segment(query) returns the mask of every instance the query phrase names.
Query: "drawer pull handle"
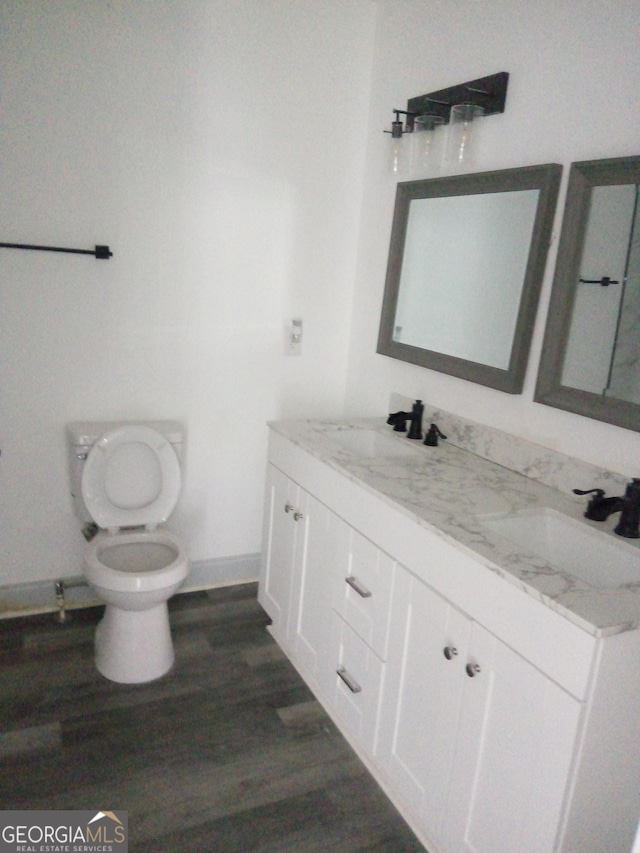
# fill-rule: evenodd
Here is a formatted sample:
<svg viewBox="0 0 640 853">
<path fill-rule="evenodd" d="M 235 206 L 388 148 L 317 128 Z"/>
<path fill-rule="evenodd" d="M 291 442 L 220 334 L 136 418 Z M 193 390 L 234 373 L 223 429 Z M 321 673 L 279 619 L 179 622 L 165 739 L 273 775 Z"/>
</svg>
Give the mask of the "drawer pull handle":
<svg viewBox="0 0 640 853">
<path fill-rule="evenodd" d="M 337 674 L 342 680 L 346 685 L 351 692 L 355 694 L 361 692 L 362 688 L 348 673 L 345 668 L 341 666 L 336 670 Z"/>
<path fill-rule="evenodd" d="M 297 521 L 304 518 L 304 516 L 301 512 L 296 511 L 294 514 L 293 519 L 294 517 L 294 521 Z"/>
<path fill-rule="evenodd" d="M 350 576 L 345 579 L 347 584 L 353 588 L 361 597 L 366 598 L 371 597 L 372 593 L 360 584 L 354 576 Z"/>
<path fill-rule="evenodd" d="M 294 510 L 294 506 L 290 504 L 286 503 L 284 509 L 285 513 L 288 513 Z"/>
<path fill-rule="evenodd" d="M 474 677 L 482 671 L 478 663 L 474 664 L 470 663 L 466 665 L 466 672 L 469 677 Z"/>
<path fill-rule="evenodd" d="M 457 657 L 458 652 L 457 648 L 452 646 L 448 646 L 444 648 L 443 653 L 447 660 L 452 660 L 456 655 Z"/>
</svg>

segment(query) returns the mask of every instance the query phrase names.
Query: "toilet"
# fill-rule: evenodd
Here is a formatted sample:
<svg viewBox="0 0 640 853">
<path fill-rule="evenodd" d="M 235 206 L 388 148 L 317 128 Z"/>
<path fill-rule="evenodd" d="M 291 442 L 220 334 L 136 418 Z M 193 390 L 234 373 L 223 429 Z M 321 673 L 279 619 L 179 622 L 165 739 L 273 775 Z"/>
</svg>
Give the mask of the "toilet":
<svg viewBox="0 0 640 853">
<path fill-rule="evenodd" d="M 175 658 L 166 601 L 179 589 L 189 572 L 189 562 L 183 545 L 175 534 L 160 527 L 172 513 L 180 493 L 183 428 L 175 421 L 133 422 L 75 422 L 67 426 L 72 493 L 76 513 L 86 526 L 93 522 L 101 529 L 89 542 L 84 555 L 84 573 L 89 584 L 106 606 L 104 615 L 96 629 L 95 656 L 97 669 L 108 679 L 121 683 L 143 683 L 159 678 L 171 669 Z"/>
</svg>

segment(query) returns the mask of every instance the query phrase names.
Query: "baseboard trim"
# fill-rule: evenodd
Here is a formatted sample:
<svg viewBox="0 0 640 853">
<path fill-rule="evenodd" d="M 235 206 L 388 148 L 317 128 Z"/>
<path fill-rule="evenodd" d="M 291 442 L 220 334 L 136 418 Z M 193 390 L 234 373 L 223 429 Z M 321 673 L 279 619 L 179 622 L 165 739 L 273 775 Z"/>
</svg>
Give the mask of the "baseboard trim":
<svg viewBox="0 0 640 853">
<path fill-rule="evenodd" d="M 63 580 L 65 588 L 65 609 L 70 610 L 101 604 L 82 576 L 71 576 L 25 584 L 17 584 L 0 587 L 0 620 L 59 611 L 56 597 L 55 582 Z M 261 554 L 247 554 L 201 561 L 192 561 L 190 573 L 179 592 L 191 592 L 258 581 Z"/>
</svg>

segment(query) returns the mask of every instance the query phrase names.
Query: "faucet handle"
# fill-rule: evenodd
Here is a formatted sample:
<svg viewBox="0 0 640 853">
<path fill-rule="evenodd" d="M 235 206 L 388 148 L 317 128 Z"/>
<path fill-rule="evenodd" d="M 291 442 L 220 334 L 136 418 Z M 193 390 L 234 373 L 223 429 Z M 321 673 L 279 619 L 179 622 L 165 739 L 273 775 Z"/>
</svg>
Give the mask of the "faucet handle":
<svg viewBox="0 0 640 853">
<path fill-rule="evenodd" d="M 407 432 L 406 421 L 411 417 L 411 413 L 400 411 L 389 414 L 386 424 L 393 425 L 394 431 L 403 432 Z"/>
<path fill-rule="evenodd" d="M 573 489 L 573 495 L 594 495 L 590 499 L 584 514 L 584 518 L 589 518 L 593 521 L 604 521 L 607 517 L 605 507 L 606 503 L 611 502 L 614 498 L 605 498 L 604 493 L 604 489 Z"/>
<path fill-rule="evenodd" d="M 425 439 L 423 443 L 428 446 L 438 446 L 438 438 L 446 439 L 447 437 L 441 431 L 435 423 L 431 423 L 429 430 Z"/>
<path fill-rule="evenodd" d="M 603 498 L 605 494 L 604 490 L 600 488 L 595 488 L 587 490 L 583 490 L 574 488 L 573 493 L 577 495 L 582 495 L 593 494 L 596 496 L 590 500 L 590 504 Z"/>
</svg>

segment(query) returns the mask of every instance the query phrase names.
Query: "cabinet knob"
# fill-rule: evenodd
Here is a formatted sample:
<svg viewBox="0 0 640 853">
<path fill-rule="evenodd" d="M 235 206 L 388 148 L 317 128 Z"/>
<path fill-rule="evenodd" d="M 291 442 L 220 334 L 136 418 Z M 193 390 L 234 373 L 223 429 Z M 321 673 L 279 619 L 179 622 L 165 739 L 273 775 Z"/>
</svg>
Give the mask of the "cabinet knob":
<svg viewBox="0 0 640 853">
<path fill-rule="evenodd" d="M 367 589 L 353 576 L 349 576 L 345 578 L 346 583 L 354 589 L 357 594 L 364 598 L 371 597 L 372 593 Z"/>
<path fill-rule="evenodd" d="M 288 513 L 294 510 L 294 506 L 290 504 L 286 503 L 288 504 L 285 504 L 284 509 L 285 513 Z"/>
<path fill-rule="evenodd" d="M 458 652 L 457 648 L 452 646 L 446 646 L 443 651 L 444 656 L 448 660 L 452 660 L 456 655 L 457 657 Z"/>
<path fill-rule="evenodd" d="M 351 692 L 355 694 L 361 692 L 362 688 L 353 677 L 349 674 L 344 666 L 340 666 L 336 671 L 337 674 L 346 685 Z"/>
<path fill-rule="evenodd" d="M 297 511 L 294 513 L 293 519 L 294 517 L 294 521 L 297 521 L 304 518 L 304 515 L 301 513 Z"/>
<path fill-rule="evenodd" d="M 478 663 L 473 664 L 469 662 L 466 666 L 466 672 L 469 677 L 474 677 L 482 671 Z"/>
</svg>

